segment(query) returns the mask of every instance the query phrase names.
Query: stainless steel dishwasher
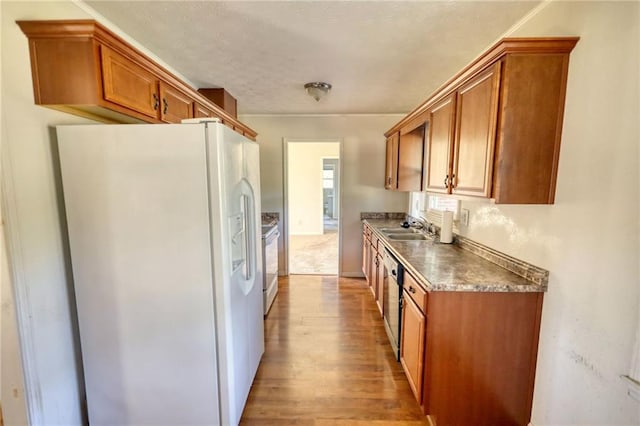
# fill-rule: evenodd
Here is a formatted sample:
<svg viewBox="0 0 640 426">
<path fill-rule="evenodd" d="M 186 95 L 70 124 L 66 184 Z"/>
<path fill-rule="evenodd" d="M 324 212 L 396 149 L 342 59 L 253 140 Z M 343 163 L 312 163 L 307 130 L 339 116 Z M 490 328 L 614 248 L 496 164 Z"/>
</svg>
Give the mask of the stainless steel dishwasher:
<svg viewBox="0 0 640 426">
<path fill-rule="evenodd" d="M 383 313 L 385 329 L 389 339 L 396 358 L 398 361 L 400 356 L 400 346 L 402 306 L 401 302 L 403 279 L 403 267 L 386 248 L 383 255 L 384 270 L 383 279 L 383 289 L 384 293 L 383 304 Z"/>
<path fill-rule="evenodd" d="M 279 232 L 276 225 L 262 225 L 262 232 L 263 254 L 263 314 L 266 317 L 278 291 L 278 242 Z"/>
</svg>

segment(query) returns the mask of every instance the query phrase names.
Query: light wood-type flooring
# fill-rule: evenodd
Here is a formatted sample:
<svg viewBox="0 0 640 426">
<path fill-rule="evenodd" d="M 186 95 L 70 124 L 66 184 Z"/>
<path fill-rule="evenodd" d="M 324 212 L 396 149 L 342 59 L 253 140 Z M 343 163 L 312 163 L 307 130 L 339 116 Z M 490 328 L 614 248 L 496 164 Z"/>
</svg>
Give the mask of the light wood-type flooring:
<svg viewBox="0 0 640 426">
<path fill-rule="evenodd" d="M 265 351 L 244 411 L 241 425 L 307 425 L 312 426 L 355 425 L 418 425 L 427 424 L 411 391 L 401 366 L 394 357 L 384 329 L 383 323 L 365 280 L 317 276 L 294 275 L 279 280 L 279 293 L 265 322 Z"/>
</svg>

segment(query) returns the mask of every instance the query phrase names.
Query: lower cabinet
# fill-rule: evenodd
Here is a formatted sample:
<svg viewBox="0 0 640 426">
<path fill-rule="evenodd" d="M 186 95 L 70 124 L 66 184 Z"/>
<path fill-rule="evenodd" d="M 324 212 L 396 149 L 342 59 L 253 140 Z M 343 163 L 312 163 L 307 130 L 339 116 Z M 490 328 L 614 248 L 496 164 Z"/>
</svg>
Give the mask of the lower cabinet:
<svg viewBox="0 0 640 426">
<path fill-rule="evenodd" d="M 384 245 L 365 223 L 363 227 L 362 244 L 362 269 L 381 316 L 383 315 L 384 297 L 384 272 L 383 257 Z"/>
<path fill-rule="evenodd" d="M 377 260 L 376 253 L 374 247 L 370 241 L 368 241 L 368 271 L 367 273 L 370 290 L 375 298 L 377 298 L 377 266 L 376 264 Z"/>
<path fill-rule="evenodd" d="M 366 224 L 362 229 L 362 273 L 364 274 L 364 278 L 368 281 L 369 281 L 369 277 L 367 275 L 367 252 L 369 249 L 369 244 L 367 244 L 367 231 Z"/>
<path fill-rule="evenodd" d="M 371 285 L 370 274 L 369 275 L 370 267 L 370 253 L 369 230 L 365 224 L 363 228 L 362 241 L 362 271 L 368 284 Z"/>
<path fill-rule="evenodd" d="M 440 426 L 474 425 L 479 426 L 512 425 L 526 426 L 530 421 L 543 293 L 503 292 L 463 292 L 427 291 L 405 270 L 403 289 L 403 301 L 400 360 L 413 393 L 431 423 Z"/>
<path fill-rule="evenodd" d="M 422 400 L 422 389 L 424 358 L 426 317 L 416 303 L 405 293 L 403 300 L 400 353 L 400 361 L 409 382 L 411 388 L 418 402 Z"/>
<path fill-rule="evenodd" d="M 444 426 L 457 426 L 462 425 L 487 426 L 504 425 L 525 426 L 530 422 L 534 385 L 541 314 L 544 293 L 536 292 L 431 291 L 427 291 L 428 286 L 405 269 L 403 277 L 401 330 L 400 337 L 400 361 L 414 395 L 431 425 Z M 383 315 L 385 270 L 382 258 L 386 246 L 366 224 L 363 229 L 363 269 L 379 310 Z"/>
<path fill-rule="evenodd" d="M 497 293 L 473 292 L 429 292 L 428 318 L 426 329 L 422 406 L 425 413 L 435 419 L 437 426 L 458 425 L 490 426 L 501 425 L 527 425 L 530 421 L 543 293 L 501 292 Z"/>
<path fill-rule="evenodd" d="M 381 316 L 383 315 L 384 297 L 384 269 L 383 258 L 382 253 L 383 249 L 379 244 L 379 248 L 376 255 L 376 260 L 375 264 L 376 270 L 376 283 L 375 281 L 376 289 L 376 302 Z"/>
</svg>

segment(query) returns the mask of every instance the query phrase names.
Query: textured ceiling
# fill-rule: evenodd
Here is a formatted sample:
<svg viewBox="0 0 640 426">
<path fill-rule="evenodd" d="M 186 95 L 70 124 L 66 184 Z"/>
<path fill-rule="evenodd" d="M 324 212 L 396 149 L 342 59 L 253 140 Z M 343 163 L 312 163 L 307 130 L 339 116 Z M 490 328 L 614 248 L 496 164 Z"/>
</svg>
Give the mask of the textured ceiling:
<svg viewBox="0 0 640 426">
<path fill-rule="evenodd" d="M 237 100 L 240 114 L 271 113 L 402 113 L 410 111 L 455 73 L 485 49 L 540 2 L 426 1 L 250 1 L 84 1 L 88 5 L 173 67 L 198 87 L 225 87 Z M 329 97 L 318 103 L 305 93 L 302 85 L 311 81 L 324 81 L 334 85 Z"/>
</svg>

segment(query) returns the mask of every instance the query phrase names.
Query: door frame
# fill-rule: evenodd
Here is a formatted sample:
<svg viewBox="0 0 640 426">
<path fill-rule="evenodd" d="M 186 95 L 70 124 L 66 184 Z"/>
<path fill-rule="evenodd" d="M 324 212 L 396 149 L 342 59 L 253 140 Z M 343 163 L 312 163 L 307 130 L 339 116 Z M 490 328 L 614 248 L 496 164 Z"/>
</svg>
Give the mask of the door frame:
<svg viewBox="0 0 640 426">
<path fill-rule="evenodd" d="M 343 204 L 342 200 L 343 152 L 343 138 L 337 138 L 328 139 L 324 138 L 283 138 L 283 235 L 284 269 L 284 276 L 289 276 L 289 258 L 290 254 L 289 249 L 289 191 L 288 184 L 289 172 L 288 168 L 289 152 L 289 143 L 338 143 L 339 147 L 338 170 L 339 174 L 338 191 L 339 212 L 338 213 L 338 277 L 342 276 L 343 267 L 342 262 L 343 233 L 342 228 Z"/>
</svg>

